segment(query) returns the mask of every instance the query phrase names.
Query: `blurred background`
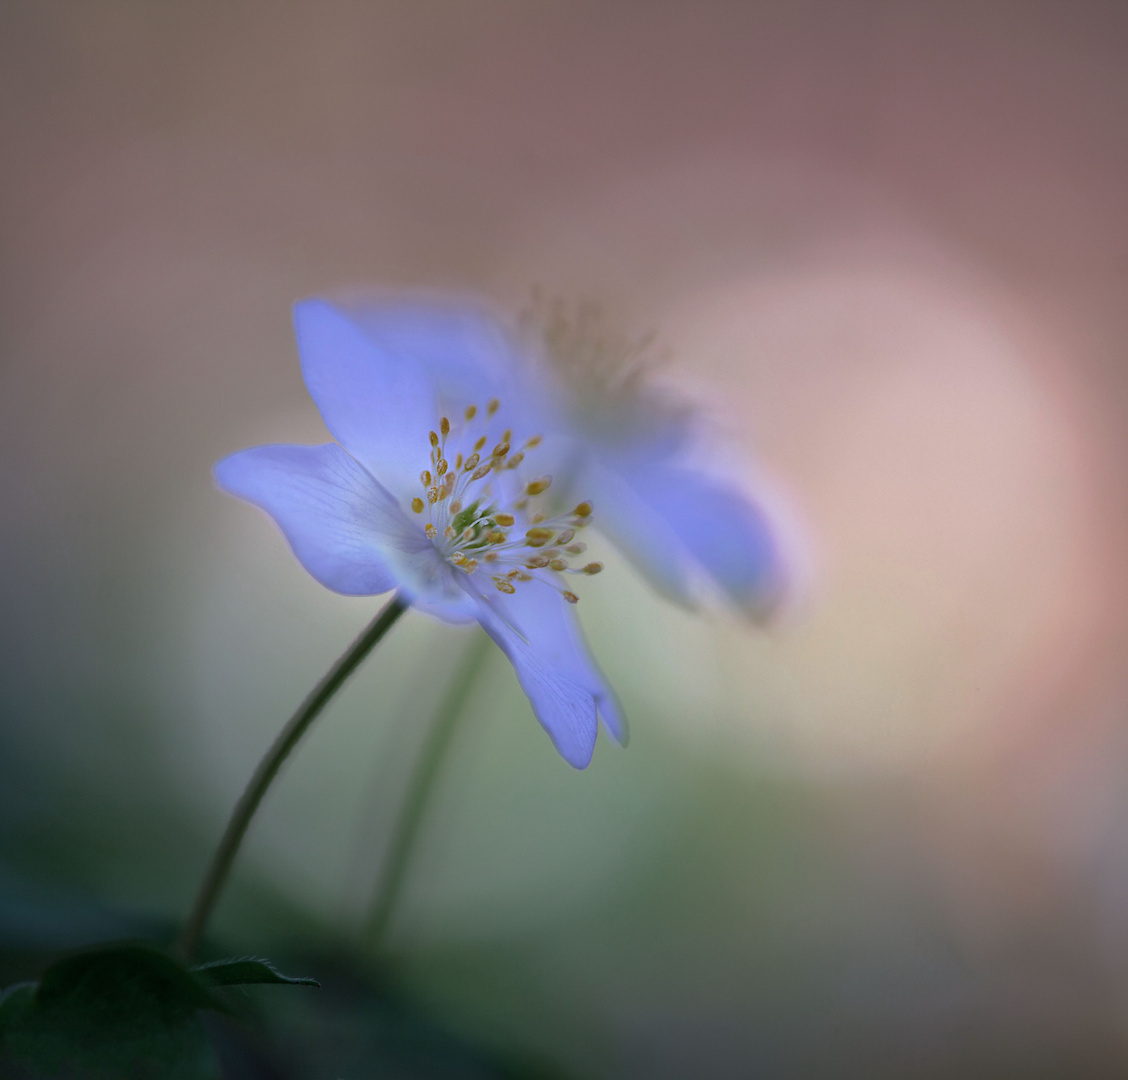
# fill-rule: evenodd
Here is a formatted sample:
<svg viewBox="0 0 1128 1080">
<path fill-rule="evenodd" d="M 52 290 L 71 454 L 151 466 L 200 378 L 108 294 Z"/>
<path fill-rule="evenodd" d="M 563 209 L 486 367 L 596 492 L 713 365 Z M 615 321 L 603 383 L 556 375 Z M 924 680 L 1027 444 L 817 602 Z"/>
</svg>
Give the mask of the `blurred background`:
<svg viewBox="0 0 1128 1080">
<path fill-rule="evenodd" d="M 0 984 L 33 977 L 64 948 L 114 937 L 172 935 L 239 790 L 287 715 L 379 603 L 333 595 L 306 576 L 265 517 L 213 491 L 209 469 L 222 454 L 263 441 L 321 442 L 323 427 L 301 381 L 288 313 L 294 298 L 355 284 L 468 291 L 515 310 L 537 283 L 556 295 L 599 298 L 629 330 L 655 330 L 672 357 L 662 376 L 708 410 L 727 465 L 750 490 L 771 490 L 804 540 L 802 588 L 779 625 L 759 631 L 720 609 L 689 613 L 658 599 L 613 551 L 580 603 L 587 634 L 633 722 L 629 750 L 601 741 L 592 767 L 576 774 L 552 751 L 501 655 L 491 656 L 468 700 L 398 908 L 379 949 L 361 934 L 409 767 L 471 635 L 410 614 L 323 718 L 268 798 L 213 925 L 212 953 L 262 953 L 323 979 L 321 994 L 269 987 L 259 1024 L 217 1031 L 231 1077 L 546 1076 L 581 1078 L 1120 1076 L 1128 1069 L 1128 365 L 1128 7 L 1114 2 L 461 2 L 4 2 L 0 34 Z"/>
</svg>

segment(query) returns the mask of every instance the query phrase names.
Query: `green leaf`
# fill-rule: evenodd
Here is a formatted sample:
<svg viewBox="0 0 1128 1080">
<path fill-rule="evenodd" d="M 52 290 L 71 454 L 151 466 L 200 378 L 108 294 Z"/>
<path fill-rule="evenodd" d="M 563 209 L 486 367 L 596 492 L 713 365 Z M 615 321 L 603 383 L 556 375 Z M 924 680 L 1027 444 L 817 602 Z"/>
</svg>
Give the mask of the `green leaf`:
<svg viewBox="0 0 1128 1080">
<path fill-rule="evenodd" d="M 226 986 L 260 984 L 280 984 L 310 986 L 320 989 L 320 983 L 316 979 L 288 977 L 278 972 L 268 960 L 250 957 L 212 962 L 195 968 L 194 973 L 210 986 Z"/>
<path fill-rule="evenodd" d="M 0 995 L 0 1045 L 3 1045 L 4 1033 L 11 1028 L 18 1025 L 25 1012 L 33 1005 L 35 983 L 20 983 L 6 988 Z"/>
<path fill-rule="evenodd" d="M 227 1008 L 204 983 L 170 957 L 149 945 L 129 943 L 102 946 L 65 957 L 47 970 L 37 986 L 22 985 L 9 989 L 0 1000 L 0 1075 L 33 1078 L 52 1076 L 80 1077 L 84 1080 L 115 1080 L 127 1076 L 134 1080 L 214 1080 L 218 1073 L 198 1014 L 200 1010 Z"/>
</svg>

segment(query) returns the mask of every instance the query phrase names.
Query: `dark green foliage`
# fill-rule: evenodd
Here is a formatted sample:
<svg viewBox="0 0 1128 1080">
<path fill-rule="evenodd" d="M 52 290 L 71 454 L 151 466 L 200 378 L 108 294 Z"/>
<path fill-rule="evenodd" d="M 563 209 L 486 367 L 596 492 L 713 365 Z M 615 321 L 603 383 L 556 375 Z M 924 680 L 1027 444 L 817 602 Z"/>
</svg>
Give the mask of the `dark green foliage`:
<svg viewBox="0 0 1128 1080">
<path fill-rule="evenodd" d="M 267 960 L 252 958 L 238 958 L 229 960 L 212 962 L 194 969 L 194 973 L 209 986 L 224 986 L 262 984 L 280 984 L 310 986 L 320 989 L 320 983 L 311 978 L 294 978 L 281 975 Z"/>
<path fill-rule="evenodd" d="M 99 946 L 68 956 L 48 968 L 38 984 L 21 984 L 8 989 L 0 1000 L 0 1075 L 7 1080 L 38 1080 L 42 1077 L 77 1080 L 214 1080 L 219 1076 L 199 1015 L 201 1010 L 232 1011 L 211 987 L 261 983 L 317 985 L 313 980 L 290 979 L 277 973 L 268 962 L 251 959 L 226 960 L 191 971 L 157 948 L 140 942 Z"/>
</svg>

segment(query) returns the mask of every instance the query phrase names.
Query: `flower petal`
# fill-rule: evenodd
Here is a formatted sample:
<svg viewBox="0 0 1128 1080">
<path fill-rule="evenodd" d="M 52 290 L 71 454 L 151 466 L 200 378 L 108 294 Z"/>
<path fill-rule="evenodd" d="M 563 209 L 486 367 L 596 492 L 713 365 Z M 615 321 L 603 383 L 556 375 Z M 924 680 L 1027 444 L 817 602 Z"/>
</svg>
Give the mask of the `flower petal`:
<svg viewBox="0 0 1128 1080">
<path fill-rule="evenodd" d="M 594 504 L 596 524 L 639 568 L 658 591 L 686 606 L 694 606 L 693 587 L 694 561 L 669 520 L 627 480 L 626 472 L 589 463 L 576 486 Z"/>
<path fill-rule="evenodd" d="M 429 465 L 428 433 L 436 429 L 441 414 L 456 416 L 471 402 L 483 407 L 489 398 L 501 395 L 513 367 L 505 335 L 487 313 L 466 304 L 431 302 L 337 304 L 321 299 L 308 299 L 294 305 L 294 321 L 305 382 L 331 434 L 394 494 L 404 500 L 417 491 L 419 472 Z M 511 422 L 499 414 L 499 428 Z"/>
<path fill-rule="evenodd" d="M 598 515 L 638 558 L 642 567 L 682 600 L 689 598 L 689 570 L 695 566 L 705 572 L 747 616 L 759 620 L 769 617 L 782 600 L 786 585 L 785 563 L 780 541 L 765 512 L 743 495 L 694 470 L 662 463 L 631 470 L 629 480 L 618 473 L 602 483 L 619 489 L 619 507 L 597 504 Z M 622 514 L 622 505 L 634 507 L 631 513 Z"/>
<path fill-rule="evenodd" d="M 615 740 L 626 744 L 626 726 L 620 705 L 587 650 L 575 615 L 563 597 L 545 583 L 523 583 L 513 595 L 480 596 L 480 622 L 513 664 L 520 683 L 538 719 L 565 760 L 578 769 L 589 764 L 597 736 L 597 716 L 602 719 Z"/>
<path fill-rule="evenodd" d="M 264 509 L 281 528 L 299 561 L 314 578 L 329 588 L 347 595 L 372 595 L 394 588 L 400 580 L 390 563 L 389 551 L 407 555 L 419 544 L 412 540 L 408 524 L 393 497 L 338 445 L 329 444 L 318 446 L 271 445 L 242 450 L 216 463 L 214 476 L 219 487 Z"/>
</svg>

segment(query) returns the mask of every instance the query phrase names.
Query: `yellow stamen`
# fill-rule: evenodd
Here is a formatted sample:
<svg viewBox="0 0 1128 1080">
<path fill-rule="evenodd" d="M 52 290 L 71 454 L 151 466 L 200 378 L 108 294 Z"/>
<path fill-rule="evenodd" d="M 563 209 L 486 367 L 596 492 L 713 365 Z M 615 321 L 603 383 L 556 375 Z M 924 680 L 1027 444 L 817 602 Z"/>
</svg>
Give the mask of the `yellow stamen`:
<svg viewBox="0 0 1128 1080">
<path fill-rule="evenodd" d="M 598 562 L 592 562 L 583 567 L 583 573 L 590 575 L 594 575 L 600 573 L 603 569 L 603 565 Z"/>
<path fill-rule="evenodd" d="M 472 404 L 466 407 L 464 415 L 466 421 L 469 422 L 475 418 L 477 411 L 476 405 Z"/>
<path fill-rule="evenodd" d="M 412 509 L 415 513 L 422 513 L 424 509 L 424 503 L 422 499 L 418 497 L 412 499 L 411 505 Z"/>
</svg>

